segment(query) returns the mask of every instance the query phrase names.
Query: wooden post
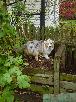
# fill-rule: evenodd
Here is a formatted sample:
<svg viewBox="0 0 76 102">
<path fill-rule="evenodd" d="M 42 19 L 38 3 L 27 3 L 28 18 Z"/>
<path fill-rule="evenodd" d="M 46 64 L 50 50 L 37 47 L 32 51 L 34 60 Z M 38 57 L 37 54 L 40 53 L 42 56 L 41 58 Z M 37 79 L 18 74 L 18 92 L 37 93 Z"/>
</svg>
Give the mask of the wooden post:
<svg viewBox="0 0 76 102">
<path fill-rule="evenodd" d="M 59 75 L 60 63 L 60 57 L 55 57 L 54 62 L 54 94 L 59 94 L 60 90 L 59 89 L 60 84 L 59 86 Z"/>
<path fill-rule="evenodd" d="M 60 76 L 59 75 L 60 63 L 61 58 L 63 51 L 64 53 L 65 45 L 61 45 L 58 49 L 56 53 L 55 52 L 54 65 L 54 94 L 59 94 L 60 90 L 59 85 L 60 87 L 60 77 L 59 79 Z"/>
</svg>

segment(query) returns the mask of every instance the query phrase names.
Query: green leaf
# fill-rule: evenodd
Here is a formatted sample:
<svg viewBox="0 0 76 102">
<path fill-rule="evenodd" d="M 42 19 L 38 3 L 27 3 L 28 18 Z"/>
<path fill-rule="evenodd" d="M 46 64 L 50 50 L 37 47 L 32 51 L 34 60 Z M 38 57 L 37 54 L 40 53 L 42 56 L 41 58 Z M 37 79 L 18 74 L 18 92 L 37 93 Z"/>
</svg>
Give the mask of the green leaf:
<svg viewBox="0 0 76 102">
<path fill-rule="evenodd" d="M 9 62 L 5 62 L 4 66 L 9 67 L 10 67 L 11 63 Z"/>
<path fill-rule="evenodd" d="M 0 94 L 0 102 L 5 102 L 5 100 Z"/>
<path fill-rule="evenodd" d="M 28 81 L 29 83 L 30 79 L 29 76 L 25 75 L 22 75 L 22 77 L 26 80 L 24 81 Z"/>
<path fill-rule="evenodd" d="M 22 56 L 19 57 L 19 56 L 15 58 L 12 56 L 8 56 L 8 58 L 5 62 L 4 66 L 10 67 L 12 65 L 17 65 L 17 66 L 21 64 L 23 64 Z"/>
<path fill-rule="evenodd" d="M 0 32 L 0 38 L 4 37 L 5 34 L 1 31 Z"/>
<path fill-rule="evenodd" d="M 17 83 L 20 89 L 21 88 L 26 88 L 30 87 L 29 81 L 30 81 L 29 77 L 25 75 L 20 75 L 22 76 L 18 76 L 17 79 Z"/>
<path fill-rule="evenodd" d="M 13 102 L 14 100 L 13 91 L 12 91 L 7 87 L 6 87 L 3 92 L 2 96 L 5 100 L 5 102 Z"/>
<path fill-rule="evenodd" d="M 13 62 L 17 65 L 23 64 L 22 56 L 18 57 L 17 57 L 13 60 L 16 62 Z"/>
<path fill-rule="evenodd" d="M 5 79 L 4 81 L 2 75 L 0 78 L 0 86 L 4 87 L 6 84 Z"/>
<path fill-rule="evenodd" d="M 21 75 L 22 73 L 20 69 L 18 69 L 20 68 L 16 66 L 12 66 L 14 67 L 10 69 L 9 70 L 10 75 L 14 74 L 18 75 Z"/>
<path fill-rule="evenodd" d="M 5 73 L 4 75 L 3 73 L 3 80 L 9 84 L 11 83 L 12 79 L 12 78 L 9 73 Z"/>
</svg>

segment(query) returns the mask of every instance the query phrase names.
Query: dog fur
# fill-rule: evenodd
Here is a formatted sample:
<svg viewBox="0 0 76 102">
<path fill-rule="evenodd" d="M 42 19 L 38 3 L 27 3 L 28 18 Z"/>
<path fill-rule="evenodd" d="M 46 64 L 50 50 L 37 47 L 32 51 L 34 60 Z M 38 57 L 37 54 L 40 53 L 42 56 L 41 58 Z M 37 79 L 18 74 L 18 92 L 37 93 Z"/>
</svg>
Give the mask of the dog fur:
<svg viewBox="0 0 76 102">
<path fill-rule="evenodd" d="M 50 39 L 48 39 L 46 40 L 42 41 L 44 40 L 37 41 L 39 40 L 28 41 L 24 46 L 24 52 L 28 54 L 29 55 L 30 54 L 34 56 L 35 56 L 36 61 L 38 61 L 38 55 L 41 54 L 43 54 L 41 55 L 47 59 L 49 59 L 49 57 L 48 57 L 51 52 L 54 48 L 54 41 Z"/>
</svg>

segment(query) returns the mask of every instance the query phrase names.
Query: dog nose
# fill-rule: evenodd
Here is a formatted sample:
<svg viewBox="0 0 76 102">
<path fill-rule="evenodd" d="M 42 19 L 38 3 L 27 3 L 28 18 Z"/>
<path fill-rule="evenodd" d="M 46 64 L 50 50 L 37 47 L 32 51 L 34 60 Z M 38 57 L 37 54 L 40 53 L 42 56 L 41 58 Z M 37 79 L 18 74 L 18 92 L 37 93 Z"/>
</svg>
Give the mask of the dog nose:
<svg viewBox="0 0 76 102">
<path fill-rule="evenodd" d="M 51 47 L 51 46 L 52 45 L 48 46 Z"/>
</svg>

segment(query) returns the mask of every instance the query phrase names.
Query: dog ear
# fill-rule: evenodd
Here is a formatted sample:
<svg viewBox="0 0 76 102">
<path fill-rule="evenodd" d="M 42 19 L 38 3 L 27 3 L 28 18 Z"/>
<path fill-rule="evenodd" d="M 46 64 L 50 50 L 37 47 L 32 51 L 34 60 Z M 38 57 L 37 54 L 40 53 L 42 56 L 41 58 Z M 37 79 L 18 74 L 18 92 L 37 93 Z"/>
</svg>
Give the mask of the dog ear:
<svg viewBox="0 0 76 102">
<path fill-rule="evenodd" d="M 53 44 L 55 43 L 54 40 L 52 40 Z"/>
</svg>

